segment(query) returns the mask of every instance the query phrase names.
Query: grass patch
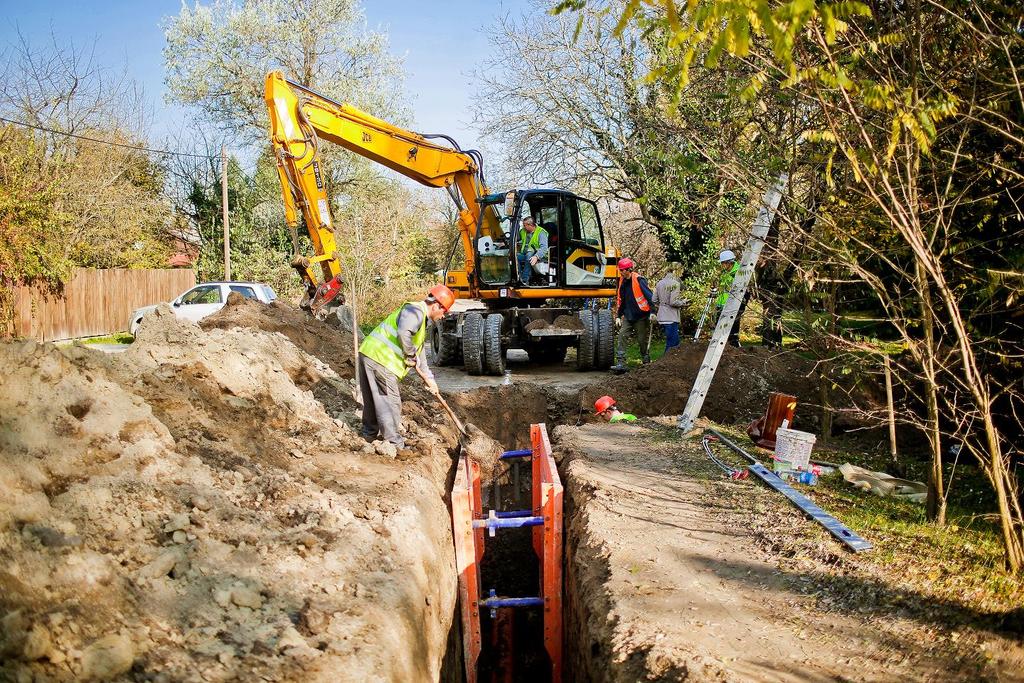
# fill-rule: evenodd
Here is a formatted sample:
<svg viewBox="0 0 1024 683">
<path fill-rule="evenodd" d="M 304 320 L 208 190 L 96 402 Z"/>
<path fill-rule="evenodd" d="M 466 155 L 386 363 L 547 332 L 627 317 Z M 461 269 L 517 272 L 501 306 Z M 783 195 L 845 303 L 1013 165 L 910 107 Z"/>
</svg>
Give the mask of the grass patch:
<svg viewBox="0 0 1024 683">
<path fill-rule="evenodd" d="M 113 334 L 97 337 L 91 337 L 79 340 L 78 341 L 86 345 L 97 344 L 130 344 L 134 342 L 134 336 L 127 332 L 118 332 Z"/>
<path fill-rule="evenodd" d="M 919 609 L 938 607 L 951 611 L 950 619 L 963 622 L 997 619 L 1024 604 L 1024 577 L 1013 576 L 1004 569 L 1000 529 L 992 513 L 995 504 L 983 474 L 973 464 L 958 463 L 953 477 L 945 527 L 926 521 L 924 505 L 898 499 L 881 497 L 855 489 L 838 472 L 821 478 L 817 486 L 793 485 L 818 505 L 872 543 L 875 549 L 861 554 L 841 554 L 841 566 L 836 566 L 837 582 L 842 583 L 846 572 L 852 569 L 873 581 L 881 580 L 885 587 L 880 598 L 896 605 L 921 601 Z M 876 471 L 886 471 L 889 455 L 869 451 L 855 442 L 835 441 L 826 448 L 815 448 L 815 458 L 841 464 L 847 462 Z M 792 557 L 815 557 L 822 549 L 814 534 L 778 540 L 780 534 L 768 529 L 766 535 L 775 537 L 779 547 L 772 548 Z M 768 464 L 768 453 L 749 444 L 749 439 L 738 428 L 718 427 L 746 451 Z M 925 481 L 927 462 L 905 456 L 900 460 L 906 469 L 906 478 Z M 792 505 L 781 496 L 771 493 L 772 506 L 779 510 Z M 727 462 L 738 464 L 743 458 L 722 447 L 715 452 L 729 455 Z M 953 463 L 946 463 L 947 482 L 953 471 Z"/>
</svg>

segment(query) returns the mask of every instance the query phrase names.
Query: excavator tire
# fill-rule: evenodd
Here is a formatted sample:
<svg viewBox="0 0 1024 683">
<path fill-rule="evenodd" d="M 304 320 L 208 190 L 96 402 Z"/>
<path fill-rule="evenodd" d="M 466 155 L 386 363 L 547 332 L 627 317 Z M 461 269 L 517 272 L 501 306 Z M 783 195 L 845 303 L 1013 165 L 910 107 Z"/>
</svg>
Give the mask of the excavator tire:
<svg viewBox="0 0 1024 683">
<path fill-rule="evenodd" d="M 595 353 L 595 369 L 606 370 L 610 368 L 614 360 L 614 335 L 615 329 L 611 309 L 601 309 L 594 318 L 596 342 Z"/>
<path fill-rule="evenodd" d="M 485 369 L 484 346 L 484 317 L 478 312 L 472 311 L 465 314 L 463 325 L 462 346 L 464 367 L 469 374 L 474 375 L 483 374 Z"/>
<path fill-rule="evenodd" d="M 430 327 L 430 361 L 431 365 L 440 366 L 450 366 L 456 364 L 459 360 L 459 343 L 458 339 L 445 334 L 438 323 L 431 322 Z"/>
<path fill-rule="evenodd" d="M 584 328 L 579 338 L 577 352 L 576 366 L 578 370 L 589 370 L 593 368 L 595 355 L 595 319 L 592 310 L 580 310 L 578 315 L 583 324 Z"/>
<path fill-rule="evenodd" d="M 493 375 L 504 375 L 506 367 L 506 355 L 502 343 L 501 335 L 504 319 L 502 313 L 492 313 L 485 318 L 484 329 L 484 349 L 485 365 L 487 373 Z"/>
</svg>

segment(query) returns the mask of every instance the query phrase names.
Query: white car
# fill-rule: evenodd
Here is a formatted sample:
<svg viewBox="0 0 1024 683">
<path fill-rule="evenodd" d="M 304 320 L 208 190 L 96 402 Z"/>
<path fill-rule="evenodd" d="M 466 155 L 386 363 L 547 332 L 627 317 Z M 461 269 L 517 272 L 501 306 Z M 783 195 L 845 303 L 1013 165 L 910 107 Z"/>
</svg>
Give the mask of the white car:
<svg viewBox="0 0 1024 683">
<path fill-rule="evenodd" d="M 230 292 L 236 292 L 247 298 L 255 299 L 264 303 L 269 303 L 277 299 L 277 295 L 269 285 L 250 282 L 210 282 L 197 285 L 179 296 L 170 302 L 173 311 L 176 315 L 196 322 L 218 311 L 224 306 Z M 148 313 L 156 309 L 158 305 L 150 305 L 135 310 L 130 317 L 129 331 L 132 335 L 136 334 L 142 318 Z"/>
</svg>

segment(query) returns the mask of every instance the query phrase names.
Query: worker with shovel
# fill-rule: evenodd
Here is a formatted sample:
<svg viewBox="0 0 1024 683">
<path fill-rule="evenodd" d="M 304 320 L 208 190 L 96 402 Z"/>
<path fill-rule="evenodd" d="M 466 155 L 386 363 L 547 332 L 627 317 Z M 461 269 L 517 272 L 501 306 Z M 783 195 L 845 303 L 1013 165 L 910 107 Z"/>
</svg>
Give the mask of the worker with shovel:
<svg viewBox="0 0 1024 683">
<path fill-rule="evenodd" d="M 423 301 L 409 302 L 395 310 L 368 335 L 359 348 L 360 371 L 359 378 L 363 398 L 362 437 L 373 440 L 379 435 L 399 448 L 405 448 L 405 443 L 401 431 L 401 399 L 398 383 L 415 367 L 432 394 L 439 395 L 438 387 L 427 364 L 424 352 L 427 319 L 438 321 L 448 312 L 455 300 L 453 292 L 444 285 L 436 285 Z"/>
</svg>

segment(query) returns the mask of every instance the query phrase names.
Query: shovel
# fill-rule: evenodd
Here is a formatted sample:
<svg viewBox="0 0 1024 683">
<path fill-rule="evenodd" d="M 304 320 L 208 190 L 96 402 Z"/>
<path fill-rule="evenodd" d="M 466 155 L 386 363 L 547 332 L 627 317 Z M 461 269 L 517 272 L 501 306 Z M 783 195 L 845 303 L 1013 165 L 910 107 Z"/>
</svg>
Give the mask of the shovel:
<svg viewBox="0 0 1024 683">
<path fill-rule="evenodd" d="M 468 433 L 465 427 L 449 405 L 437 390 L 431 392 L 448 414 L 462 436 L 468 438 Z M 428 379 L 424 372 L 417 366 L 416 370 L 425 383 L 429 386 Z"/>
</svg>

